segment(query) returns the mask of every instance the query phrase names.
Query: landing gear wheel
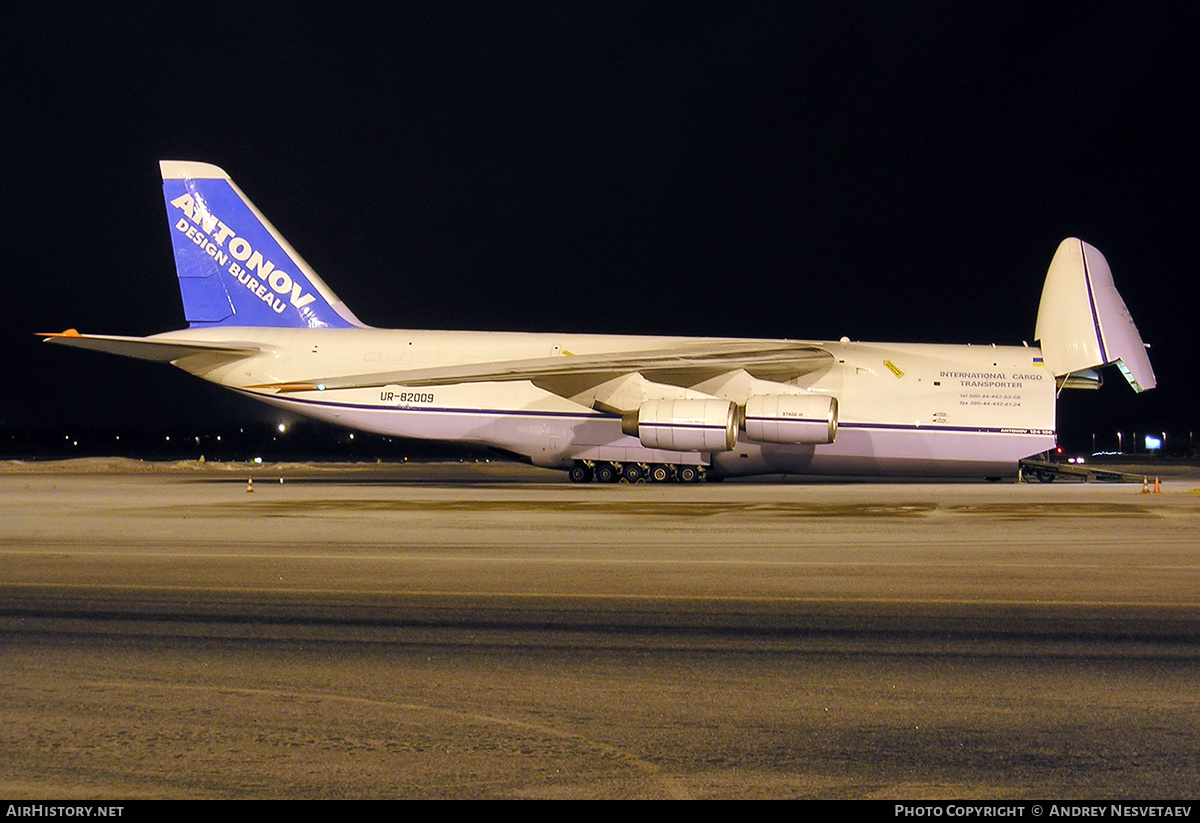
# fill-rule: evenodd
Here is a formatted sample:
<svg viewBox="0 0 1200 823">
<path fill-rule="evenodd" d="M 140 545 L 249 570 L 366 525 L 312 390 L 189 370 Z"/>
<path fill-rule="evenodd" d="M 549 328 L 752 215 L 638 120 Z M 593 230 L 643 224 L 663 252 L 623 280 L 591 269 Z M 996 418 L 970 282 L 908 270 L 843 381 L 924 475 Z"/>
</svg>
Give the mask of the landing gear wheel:
<svg viewBox="0 0 1200 823">
<path fill-rule="evenodd" d="M 595 479 L 599 482 L 604 483 L 608 483 L 615 482 L 618 478 L 619 474 L 615 465 L 608 463 L 598 463 L 594 468 Z"/>
<path fill-rule="evenodd" d="M 700 478 L 700 473 L 697 467 L 690 465 L 683 465 L 678 468 L 677 475 L 680 482 L 689 483 L 697 482 Z"/>
<path fill-rule="evenodd" d="M 667 465 L 661 464 L 653 464 L 650 468 L 648 477 L 650 481 L 657 483 L 666 482 L 671 479 L 671 470 Z"/>
<path fill-rule="evenodd" d="M 633 483 L 644 482 L 646 477 L 646 472 L 642 465 L 637 463 L 626 463 L 623 468 L 622 472 L 622 476 L 625 481 L 632 484 Z"/>
<path fill-rule="evenodd" d="M 593 468 L 584 463 L 576 463 L 569 471 L 569 475 L 571 482 L 578 483 L 586 483 L 591 481 L 594 475 Z"/>
</svg>

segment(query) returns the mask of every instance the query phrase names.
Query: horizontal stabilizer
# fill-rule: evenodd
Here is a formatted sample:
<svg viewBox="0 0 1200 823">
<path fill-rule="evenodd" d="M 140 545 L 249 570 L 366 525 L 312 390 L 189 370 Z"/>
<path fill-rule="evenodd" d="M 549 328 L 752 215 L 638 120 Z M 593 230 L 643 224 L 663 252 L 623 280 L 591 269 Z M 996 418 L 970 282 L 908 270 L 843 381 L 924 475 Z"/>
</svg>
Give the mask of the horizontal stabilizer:
<svg viewBox="0 0 1200 823">
<path fill-rule="evenodd" d="M 1045 364 L 1057 377 L 1115 363 L 1136 391 L 1154 388 L 1156 381 L 1143 341 L 1120 294 L 1116 290 L 1108 263 L 1096 248 L 1076 238 L 1069 238 L 1061 243 L 1049 267 L 1039 307 L 1035 336 L 1039 340 Z"/>
<path fill-rule="evenodd" d="M 103 335 L 84 335 L 72 329 L 59 333 L 42 333 L 38 335 L 52 343 L 151 361 L 168 363 L 198 354 L 225 355 L 231 360 L 255 355 L 261 352 L 260 347 L 231 344 L 219 344 L 202 341 Z"/>
</svg>

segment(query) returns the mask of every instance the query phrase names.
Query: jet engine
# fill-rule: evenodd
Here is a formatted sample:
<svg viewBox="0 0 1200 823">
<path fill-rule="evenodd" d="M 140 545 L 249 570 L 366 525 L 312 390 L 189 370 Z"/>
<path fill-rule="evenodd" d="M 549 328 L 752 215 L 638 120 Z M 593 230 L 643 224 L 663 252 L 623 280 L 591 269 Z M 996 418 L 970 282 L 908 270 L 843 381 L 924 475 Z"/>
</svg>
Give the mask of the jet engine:
<svg viewBox="0 0 1200 823">
<path fill-rule="evenodd" d="M 813 394 L 809 395 L 761 395 L 750 397 L 745 405 L 745 431 L 750 439 L 760 442 L 783 444 L 828 444 L 833 442 L 836 434 L 838 418 L 837 398 L 827 395 Z"/>
<path fill-rule="evenodd" d="M 736 445 L 738 428 L 738 406 L 729 400 L 713 399 L 699 399 L 650 400 L 640 405 L 638 412 L 624 416 L 622 430 L 627 434 L 636 435 L 644 447 L 680 451 L 729 451 Z"/>
</svg>

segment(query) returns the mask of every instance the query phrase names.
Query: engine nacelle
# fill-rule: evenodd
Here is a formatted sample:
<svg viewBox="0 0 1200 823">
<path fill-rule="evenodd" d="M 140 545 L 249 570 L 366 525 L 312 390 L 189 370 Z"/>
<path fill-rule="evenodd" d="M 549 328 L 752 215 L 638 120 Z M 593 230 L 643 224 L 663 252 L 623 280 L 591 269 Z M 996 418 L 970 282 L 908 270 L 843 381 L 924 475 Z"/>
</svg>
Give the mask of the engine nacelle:
<svg viewBox="0 0 1200 823">
<path fill-rule="evenodd" d="M 834 396 L 815 395 L 760 395 L 749 398 L 745 407 L 745 431 L 750 439 L 760 442 L 783 444 L 828 444 L 833 442 L 836 434 L 838 417 L 837 401 Z"/>
<path fill-rule="evenodd" d="M 623 421 L 622 429 L 625 433 L 637 436 L 646 448 L 680 451 L 729 451 L 736 445 L 738 428 L 738 408 L 732 401 L 718 399 L 676 399 L 647 401 L 640 406 L 636 414 L 630 414 Z"/>
</svg>

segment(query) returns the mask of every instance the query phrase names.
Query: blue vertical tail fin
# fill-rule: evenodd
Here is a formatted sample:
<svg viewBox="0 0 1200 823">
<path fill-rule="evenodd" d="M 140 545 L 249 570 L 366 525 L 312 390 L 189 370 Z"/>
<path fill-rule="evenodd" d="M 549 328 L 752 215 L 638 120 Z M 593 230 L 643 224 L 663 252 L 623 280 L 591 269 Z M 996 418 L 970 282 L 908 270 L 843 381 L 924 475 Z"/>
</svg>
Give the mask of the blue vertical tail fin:
<svg viewBox="0 0 1200 823">
<path fill-rule="evenodd" d="M 186 317 L 190 327 L 233 326 L 312 328 L 343 328 L 363 326 L 250 201 L 223 170 L 210 164 L 182 161 L 160 161 L 160 165 L 175 260 Z"/>
</svg>

